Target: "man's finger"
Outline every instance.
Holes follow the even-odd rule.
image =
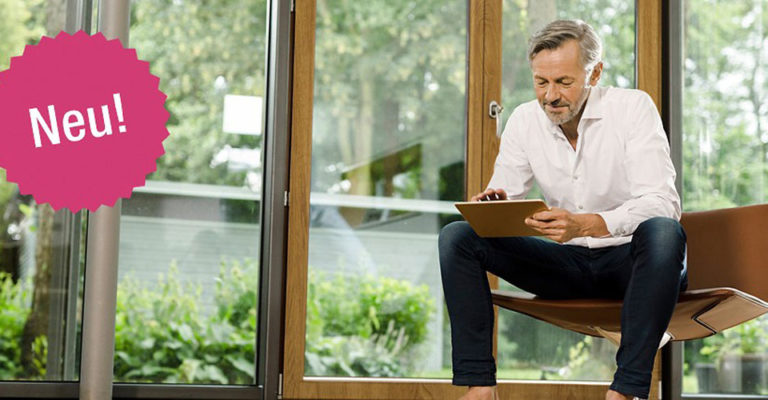
[[[544,229],[560,229],[560,227],[553,225],[552,221],[539,220],[531,218],[526,218],[525,223],[530,226],[532,227],[536,227]]]
[[[536,220],[543,221],[547,221],[555,219],[556,217],[555,213],[554,213],[550,211],[541,211],[532,215],[532,218]]]

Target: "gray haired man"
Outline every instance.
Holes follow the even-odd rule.
[[[452,330],[454,384],[471,387],[463,399],[496,399],[496,368],[492,353],[493,312],[486,272],[490,272],[525,290],[545,298],[623,298],[621,343],[616,357],[617,369],[606,399],[616,400],[648,397],[654,356],[669,322],[680,291],[687,286],[684,259],[686,236],[679,222],[681,202],[674,186],[675,174],[660,117],[650,97],[640,90],[597,87],[602,71],[600,38],[588,24],[571,19],[551,22],[531,38],[529,57],[537,100],[517,106],[506,124],[493,174],[486,190],[471,198],[476,201],[525,198],[535,179],[552,210],[536,213],[525,222],[550,240],[530,237],[479,238],[465,221],[448,224],[441,232],[439,243],[441,274]]]

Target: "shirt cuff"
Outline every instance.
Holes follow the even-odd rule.
[[[632,233],[630,230],[627,222],[629,218],[628,212],[627,211],[619,209],[608,211],[600,212],[596,213],[601,216],[605,222],[607,229],[612,237],[618,237],[630,235]]]

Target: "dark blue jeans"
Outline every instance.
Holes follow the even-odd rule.
[[[621,393],[644,398],[648,397],[655,354],[671,317],[679,292],[688,286],[684,262],[686,237],[682,227],[677,221],[667,218],[652,218],[640,224],[634,233],[631,243],[613,247],[591,249],[579,246],[563,245],[532,237],[480,238],[466,222],[455,222],[443,227],[439,239],[440,262],[444,293],[451,324],[453,375],[453,384],[465,386],[491,386],[496,384],[496,367],[492,352],[493,310],[486,270],[524,290],[545,298],[561,299],[576,298],[615,298],[624,300],[621,319],[622,339],[616,358],[617,368],[611,388]]]

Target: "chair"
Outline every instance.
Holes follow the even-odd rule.
[[[681,222],[687,234],[687,262],[689,286],[687,291],[681,293],[667,331],[672,340],[681,341],[706,337],[760,316],[768,312],[768,303],[760,299],[768,299],[768,241],[764,235],[768,230],[768,204],[698,212],[684,213]],[[527,293],[493,290],[492,294],[493,302],[501,307],[516,311],[561,327],[588,335],[606,338],[616,343],[620,336],[620,317],[622,300],[596,299],[552,300],[542,299]]]

